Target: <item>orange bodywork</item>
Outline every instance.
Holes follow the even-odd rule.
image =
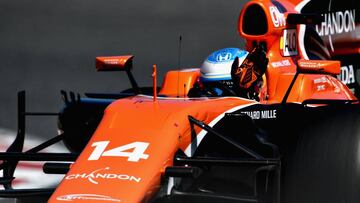
[[[138,95],[134,97],[119,100],[113,103],[107,108],[103,119],[89,143],[79,157],[53,195],[50,202],[56,202],[63,197],[70,194],[94,194],[105,195],[123,202],[140,202],[152,197],[152,196],[159,188],[163,172],[166,167],[172,165],[173,157],[175,153],[179,148],[186,151],[192,141],[188,115],[191,115],[205,122],[209,123],[224,112],[230,110],[235,107],[239,108],[247,106],[256,102],[238,98],[228,98],[210,99],[206,98],[198,99],[178,99],[158,98],[158,102],[154,102],[152,97]],[[136,142],[141,142],[148,143],[148,146],[144,152],[149,157],[135,162],[128,161],[127,157],[111,156],[102,156],[97,160],[88,160],[90,156],[94,151],[93,142],[110,141],[106,149],[110,149]],[[100,172],[108,174],[122,175],[125,179],[113,178],[108,178],[92,177],[97,180],[98,184],[92,183],[86,175],[103,168]],[[200,131],[196,127],[195,131]],[[134,177],[132,181],[130,177]]]
[[[254,44],[265,43],[267,48],[267,55],[269,62],[266,73],[267,84],[266,87],[267,96],[263,98],[263,102],[272,103],[279,103],[286,93],[298,69],[298,61],[301,60],[301,63],[307,63],[303,59],[302,53],[299,40],[300,30],[300,25],[290,25],[286,23],[286,18],[289,13],[297,13],[293,4],[287,1],[277,1],[287,10],[281,13],[277,7],[270,1],[262,1],[258,0],[249,2],[245,5],[240,14],[238,24],[238,34],[246,40],[246,50],[251,51]],[[307,99],[345,99],[356,100],[351,91],[335,78],[328,75],[322,75],[320,71],[313,74],[300,74],[296,81],[286,102],[301,102]],[[245,13],[247,12],[248,8],[254,5],[261,8],[266,16],[267,32],[260,35],[250,35],[244,31],[243,26]],[[293,55],[284,56],[284,48],[289,41],[292,43],[298,53]],[[286,31],[294,30],[295,40],[288,40],[284,39],[287,35]],[[332,62],[336,66],[340,66],[339,62]],[[329,73],[334,75],[339,74],[337,71]],[[327,62],[322,61],[322,63],[331,63]],[[333,67],[328,68],[333,70]]]
[[[183,69],[185,70],[177,71],[169,71],[166,75],[161,89],[159,93],[160,95],[164,95],[172,97],[187,97],[187,94],[189,91],[193,86],[198,79],[200,75],[200,73],[199,69]]]
[[[96,57],[96,67],[97,71],[112,71],[125,70],[130,69],[132,64],[132,60],[134,56],[130,55],[126,55],[128,56],[120,56],[100,57]]]
[[[188,157],[194,153],[192,144],[199,144],[205,133],[199,128],[195,127],[196,138],[192,137],[191,130],[188,118],[189,115],[212,126],[228,112],[232,112],[260,102],[241,98],[232,97],[214,98],[188,98],[187,94],[200,75],[199,69],[188,69],[179,71],[170,71],[166,74],[163,84],[155,102],[153,96],[138,95],[118,100],[109,105],[99,126],[87,145],[50,199],[51,203],[68,201],[80,202],[139,202],[151,200],[158,190],[163,180],[165,167],[173,165],[173,156],[180,148]],[[298,31],[298,25],[287,25],[283,21],[288,13],[296,13],[292,4],[284,1],[278,1],[288,10],[284,14],[284,19],[279,19],[277,27],[273,21],[274,17],[269,8],[274,6],[270,0],[264,1],[252,1],[245,5],[239,17],[239,34],[247,40],[247,49],[251,50],[254,42],[265,42],[268,48],[267,53],[269,60],[266,76],[266,84],[260,100],[261,104],[281,103],[298,69],[298,62],[304,69],[308,62],[301,60],[301,52],[293,56],[284,56],[282,49],[285,45],[281,42],[284,36],[284,29],[294,29]],[[295,81],[288,98],[286,102],[293,102],[300,103],[308,99],[328,99],[357,100],[348,88],[331,74],[336,74],[338,63],[329,67],[324,73],[315,70],[314,73],[300,73]],[[255,4],[264,10],[267,17],[268,30],[265,34],[258,36],[248,35],[242,31],[242,19],[248,7]]]
[[[328,61],[320,60],[307,60],[301,59],[299,60],[298,61],[298,68],[300,72],[310,72],[308,73],[314,72],[323,73],[327,74],[336,75],[340,74],[340,61],[334,61],[326,60]]]

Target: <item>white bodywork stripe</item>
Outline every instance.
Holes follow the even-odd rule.
[[[306,52],[304,44],[304,40],[306,25],[302,24],[301,23],[299,30],[299,38],[298,36],[299,48],[301,53],[304,58],[304,59],[309,60],[309,58]],[[300,13],[302,9],[310,0],[304,0],[295,7],[295,10]]]
[[[188,157],[192,157],[196,150],[196,149],[199,145],[207,133],[207,131],[203,129],[198,133],[194,139],[191,144],[188,145],[184,152]],[[231,113],[240,109],[242,109],[252,105],[259,104],[258,102],[256,102],[252,103],[243,105],[237,106],[228,110],[224,112],[218,116],[208,124],[206,124],[212,127],[222,119],[226,113]]]
[[[174,185],[174,177],[169,177],[167,191],[167,195],[170,195],[171,193],[171,191]]]
[[[195,98],[189,97],[166,97],[158,96],[157,99],[160,100],[178,100],[182,101],[187,100],[195,101],[200,100],[212,100],[212,101],[228,99],[236,99],[245,101],[249,101],[254,102],[254,100],[249,99],[241,97],[230,96],[222,97],[193,97]],[[148,95],[138,94],[140,95],[136,95],[132,98],[136,98],[143,97],[149,99],[153,99],[153,96],[149,95]]]
[[[299,39],[298,37],[299,44],[299,48],[302,55],[304,59],[309,60],[309,58],[306,52],[304,44],[304,37],[305,33],[306,25],[302,24],[301,26],[300,24],[299,35]]]
[[[297,5],[296,4],[295,10],[300,13],[303,7],[309,2],[311,1],[309,0],[303,0],[302,2]]]

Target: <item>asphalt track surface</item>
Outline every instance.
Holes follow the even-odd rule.
[[[118,92],[131,86],[124,73],[96,73],[95,68],[95,56],[135,54],[134,65],[134,74],[140,86],[151,86],[152,63],[158,65],[158,81],[161,81],[167,70],[179,68],[178,58],[179,36],[182,36],[180,68],[187,68],[199,67],[206,56],[215,50],[226,47],[237,47],[244,48],[244,43],[237,33],[237,21],[241,8],[246,1],[236,0],[170,0],[64,0],[60,1],[38,0],[1,0],[0,5],[0,127],[8,132],[14,132],[0,135],[3,144],[6,136],[15,135],[17,124],[17,91],[26,90],[27,98],[27,110],[38,112],[58,112],[62,105],[60,97],[60,90],[72,90],[81,94],[88,92]],[[27,119],[27,127],[28,139],[37,139],[44,140],[56,135],[56,117],[52,118],[35,118]]]
[[[134,64],[134,75],[141,86],[151,85],[151,76],[152,64],[158,64],[159,84],[166,70],[178,68],[178,46],[179,36],[182,35],[181,67],[199,67],[206,56],[215,50],[226,47],[244,47],[244,43],[237,33],[237,22],[241,8],[245,1],[233,0],[220,1],[216,0],[193,0],[189,1],[179,0],[105,0],[65,0],[59,1],[37,0],[1,0],[0,5],[0,126],[11,129],[16,129],[17,125],[16,112],[16,93],[20,90],[27,90],[27,109],[33,111],[44,111],[57,112],[62,105],[59,90],[72,90],[80,93],[89,92],[117,92],[131,86],[124,73],[96,73],[94,63],[95,57],[103,55],[118,55],[131,54],[135,55]],[[29,121],[28,128],[29,132],[43,137],[49,137],[56,133],[53,129],[56,125],[46,119],[37,119],[33,122]]]

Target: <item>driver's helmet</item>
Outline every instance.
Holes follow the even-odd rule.
[[[231,76],[231,71],[232,65],[236,57],[238,57],[239,63],[237,64],[242,64],[242,63],[248,55],[247,51],[236,48],[225,48],[216,51],[209,55],[203,63],[200,69],[200,81],[204,87],[208,89],[214,91],[215,96],[223,96],[224,92],[224,88],[228,88],[229,90],[233,89],[233,84]]]

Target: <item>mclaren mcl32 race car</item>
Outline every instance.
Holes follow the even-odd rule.
[[[340,61],[305,59],[304,34],[300,27],[322,22],[318,15],[298,13],[292,3],[279,0],[265,1],[251,1],[244,6],[240,14],[238,28],[239,33],[246,41],[247,54],[241,64],[239,57],[233,58],[230,49],[221,50],[209,58],[216,60],[231,60],[231,82],[240,89],[230,89],[220,82],[217,87],[224,94],[204,88],[199,78],[207,73],[196,69],[170,70],[165,76],[162,86],[157,87],[156,66],[153,67],[153,87],[139,87],[131,72],[133,56],[96,57],[96,67],[98,71],[125,71],[133,87],[118,94],[88,93],[83,97],[72,92],[61,92],[65,103],[59,114],[59,135],[38,146],[23,152],[25,117],[48,114],[29,112],[25,110],[25,92],[19,92],[19,129],[16,139],[6,152],[0,154],[3,176],[0,180],[5,189],[0,192],[0,196],[17,198],[20,203],[30,201],[55,203],[75,202],[254,202],[360,202],[360,114],[358,98],[336,77],[340,72]],[[14,172],[19,161],[46,161],[43,167],[45,174],[64,174],[63,181],[54,188],[13,189]],[[67,153],[42,153],[38,151],[62,140],[71,152]],[[313,56],[321,56],[321,49],[316,50],[315,43],[311,52]],[[320,40],[312,33],[307,37]]]

